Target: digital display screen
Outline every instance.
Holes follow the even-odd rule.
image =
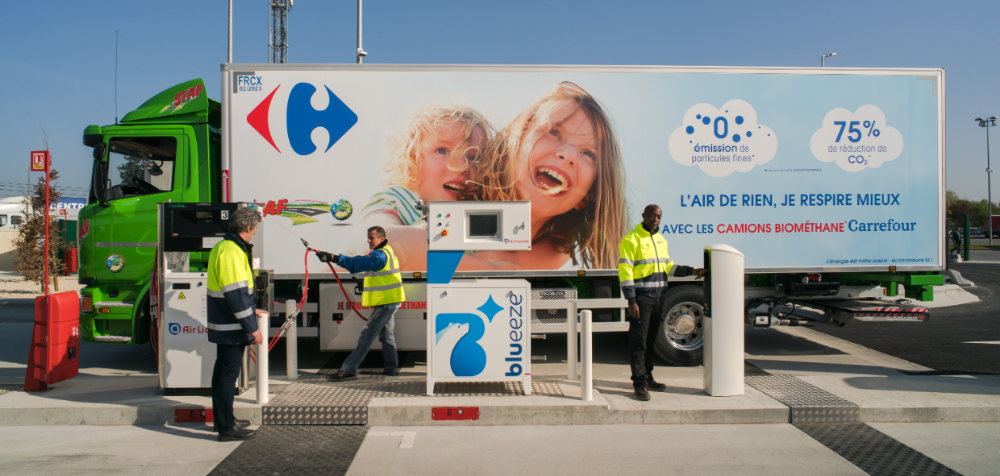
[[[500,214],[496,212],[488,213],[468,213],[469,231],[469,238],[495,238],[499,237],[499,228]]]
[[[236,203],[196,204],[173,203],[164,205],[162,220],[162,229],[164,244],[164,252],[200,252],[210,250],[216,243],[222,239],[229,230],[229,218],[240,206]]]

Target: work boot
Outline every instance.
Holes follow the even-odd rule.
[[[339,382],[344,381],[354,380],[357,378],[356,374],[348,374],[342,371],[343,370],[339,370],[332,375],[327,375],[326,379],[329,381]]]
[[[253,438],[257,433],[255,430],[249,430],[240,428],[236,428],[231,432],[219,434],[219,441],[222,442],[245,440]]]
[[[664,392],[666,391],[667,387],[666,385],[655,381],[655,380],[650,379],[648,383],[648,389],[653,391]]]
[[[249,420],[240,420],[236,419],[235,422],[235,426],[240,429],[246,429],[250,427],[251,423]],[[221,429],[216,421],[213,426],[214,427],[214,431],[219,432]]]
[[[638,400],[643,401],[649,401],[651,398],[649,393],[646,387],[637,387],[634,392]]]

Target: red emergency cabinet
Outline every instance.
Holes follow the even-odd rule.
[[[78,272],[78,249],[75,247],[65,248],[64,258],[64,262],[67,275]]]
[[[30,352],[24,387],[26,391],[38,391],[47,389],[47,385],[72,378],[78,374],[79,366],[79,295],[74,291],[35,297],[35,319]]]

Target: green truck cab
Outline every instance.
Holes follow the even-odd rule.
[[[124,117],[118,125],[85,127],[83,144],[94,148],[94,165],[88,202],[79,215],[79,283],[87,286],[81,291],[81,336],[85,341],[139,345],[148,341],[150,334],[149,298],[150,282],[157,250],[157,204],[163,202],[221,202],[221,162],[220,103],[209,99],[202,79],[196,79],[172,87],[158,94]]]

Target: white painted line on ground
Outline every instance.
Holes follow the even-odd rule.
[[[985,344],[1000,345],[1000,341],[970,341],[968,342],[964,342],[962,343],[971,344]]]
[[[369,432],[367,436],[398,436],[402,437],[398,448],[405,449],[412,449],[415,438],[415,432]]]

